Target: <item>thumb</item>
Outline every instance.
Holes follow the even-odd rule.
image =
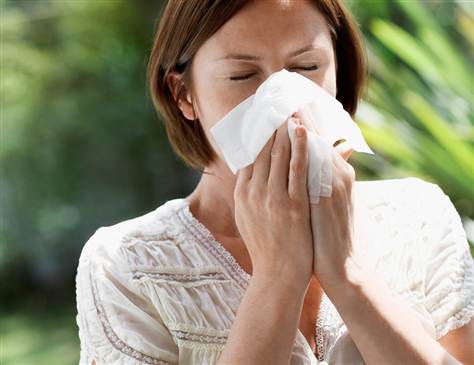
[[[348,142],[344,141],[336,146],[335,148],[336,152],[340,154],[343,159],[347,161],[349,157],[350,157],[354,150]]]

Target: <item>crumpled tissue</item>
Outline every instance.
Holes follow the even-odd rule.
[[[254,162],[258,155],[274,132],[294,113],[302,109],[309,118],[313,130],[307,129],[308,143],[308,191],[311,204],[318,204],[320,196],[328,197],[332,196],[332,166],[331,151],[335,142],[343,139],[350,144],[354,151],[371,154],[375,154],[367,144],[359,128],[339,101],[314,82],[296,72],[291,72],[284,69],[272,74],[257,88],[256,92],[241,102],[216,123],[210,130],[211,134],[222,153],[227,164],[234,174],[240,169]],[[289,119],[288,124],[288,132],[291,143],[294,143],[296,124]]]

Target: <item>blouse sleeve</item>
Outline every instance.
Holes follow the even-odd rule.
[[[425,256],[425,308],[429,312],[436,330],[436,339],[440,338],[450,331],[467,324],[474,315],[474,264],[465,232],[459,215],[450,199],[438,185],[425,182],[424,195],[428,199],[423,204],[422,210],[424,218],[422,232],[422,239],[426,245]]]
[[[107,364],[148,364],[169,365],[178,363],[178,349],[170,333],[164,324],[160,315],[132,278],[132,274],[128,268],[126,260],[120,252],[117,242],[107,232],[107,226],[96,231],[86,244],[80,257],[76,280],[76,297],[78,313],[76,319],[79,329],[79,334],[81,345],[80,364],[90,365],[94,359],[96,365]]]

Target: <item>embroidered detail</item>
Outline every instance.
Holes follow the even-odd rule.
[[[200,274],[184,273],[147,272],[138,271],[133,271],[133,279],[140,279],[144,277],[148,277],[153,279],[162,280],[170,280],[182,282],[198,281],[205,280],[222,280],[226,281],[228,280],[225,274],[221,272],[207,273]]]
[[[317,350],[316,356],[319,361],[327,361],[332,349],[339,337],[347,331],[347,329],[339,314],[327,295],[324,291],[316,323],[316,332],[315,339]]]
[[[454,278],[449,281],[449,285],[444,283],[439,289],[435,289],[433,293],[429,293],[429,298],[435,298],[439,299],[435,301],[431,300],[427,308],[431,312],[437,310],[445,304],[443,303],[449,302],[448,299],[454,296],[459,296],[462,291],[467,287],[474,286],[474,265],[469,250],[466,250],[461,258],[455,262]],[[448,282],[448,279],[444,280]]]
[[[331,354],[336,343],[339,339],[343,335],[348,332],[347,328],[343,322],[342,322],[337,326],[335,326],[332,333],[330,333],[330,337],[329,344],[327,347],[326,352],[327,359],[329,359],[329,354]]]
[[[245,290],[248,286],[252,276],[242,269],[235,259],[212,234],[206,227],[193,216],[189,208],[188,202],[184,199],[182,199],[183,205],[181,209],[176,210],[175,214],[181,222],[187,229],[193,237],[197,239],[199,243],[203,245],[227,270],[238,284]],[[326,346],[327,341],[324,336],[324,333],[329,330],[318,331],[316,343],[322,343],[318,349],[318,353],[323,353],[323,358],[325,358],[327,353]],[[326,310],[323,309],[322,313],[318,313],[318,318],[321,323],[323,317],[326,317]],[[307,340],[302,336],[303,340]],[[325,294],[323,292],[323,299]]]
[[[443,299],[433,305],[429,308],[431,314],[436,311],[442,311],[445,304],[454,301],[458,301],[462,296],[462,308],[458,310],[455,314],[450,317],[445,321],[436,324],[437,339],[443,336],[448,332],[463,326],[474,316],[474,261],[468,248],[463,254],[458,265],[456,273],[460,276],[455,278],[450,286],[446,286],[441,292]]]
[[[324,333],[328,330],[324,327],[324,320],[326,316],[327,309],[326,300],[326,295],[323,291],[323,294],[320,305],[320,310],[319,308],[316,324],[316,330],[315,339],[316,347],[317,351],[316,356],[319,361],[323,361],[326,357],[326,353],[325,352],[327,345],[325,341],[328,340]]]
[[[227,340],[227,336],[212,336],[197,334],[192,333],[178,330],[170,330],[171,333],[177,338],[183,340],[187,340],[196,341],[202,343],[204,343],[225,344]]]
[[[159,242],[165,240],[171,240],[172,238],[167,233],[163,226],[159,231],[155,232],[132,231],[125,235],[121,239],[121,243],[122,241],[124,247],[132,246],[138,244],[154,242]],[[145,227],[139,227],[143,230]]]
[[[218,330],[212,327],[205,327],[201,326],[191,325],[187,323],[179,322],[173,322],[169,321],[171,322],[167,322],[167,326],[168,330],[192,333],[197,333],[201,335],[215,337],[228,337],[230,333],[230,329],[229,328],[222,330]]]
[[[439,339],[450,331],[458,328],[463,326],[468,323],[470,319],[474,317],[474,305],[471,301],[467,306],[464,307],[453,316],[449,318],[447,322],[440,324],[436,326],[437,338]]]
[[[248,286],[251,276],[244,270],[240,266],[235,259],[215,238],[207,228],[193,216],[186,200],[182,208],[175,212],[179,219],[195,238],[225,267],[233,274],[233,277],[240,286],[245,290]]]
[[[92,294],[95,307],[97,311],[98,316],[103,328],[105,334],[110,343],[119,351],[131,357],[144,362],[148,364],[161,365],[172,365],[171,363],[146,355],[140,352],[129,346],[120,339],[116,334],[112,328],[109,322],[107,317],[103,306],[100,301],[100,299],[97,288],[92,276],[92,267],[89,273],[92,290]]]

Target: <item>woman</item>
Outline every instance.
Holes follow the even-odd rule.
[[[435,184],[412,178],[366,182],[356,181],[354,171],[347,161],[352,151],[344,142],[334,147],[333,160],[334,175],[333,196],[309,205],[306,184],[307,163],[306,116],[300,112],[293,115],[300,124],[297,141],[291,149],[285,123],[274,133],[254,163],[232,175],[210,135],[208,130],[231,109],[252,94],[269,75],[284,68],[301,73],[336,97],[351,115],[355,114],[365,75],[364,51],[354,22],[340,0],[232,0],[169,0],[160,19],[149,66],[150,87],[155,105],[162,114],[169,140],[177,154],[190,166],[202,170],[201,181],[188,197],[170,200],[150,213],[96,231],[83,248],[76,278],[79,334],[81,341],[81,363],[198,364],[316,364],[318,359],[340,364],[460,363],[474,362],[474,266],[460,219],[449,198]]]

